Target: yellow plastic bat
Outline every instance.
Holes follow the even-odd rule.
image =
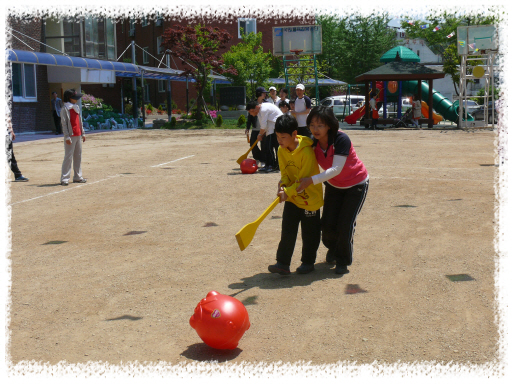
[[[237,163],[240,164],[247,158],[251,150],[257,145],[258,141],[256,140],[247,152],[243,155],[237,160]]]
[[[241,251],[242,251],[249,245],[253,238],[257,229],[260,224],[265,218],[276,206],[279,202],[280,197],[277,197],[273,202],[263,213],[257,220],[244,226],[239,232],[235,234],[239,246]]]

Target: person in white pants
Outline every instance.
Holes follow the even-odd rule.
[[[77,104],[78,100],[84,95],[78,93],[73,89],[69,89],[64,92],[64,105],[60,111],[61,121],[64,137],[64,145],[65,153],[62,166],[61,179],[61,185],[67,186],[71,175],[71,166],[73,165],[74,174],[73,183],[84,183],[88,180],[82,177],[81,163],[82,147],[82,142],[85,142],[85,138],[80,110]]]

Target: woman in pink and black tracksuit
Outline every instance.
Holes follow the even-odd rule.
[[[316,159],[322,172],[317,175],[299,180],[301,184],[297,187],[297,191],[301,191],[312,184],[324,183],[325,187],[324,205],[321,219],[322,233],[322,241],[328,250],[326,258],[328,263],[336,262],[335,273],[344,274],[349,272],[347,267],[352,264],[353,242],[357,216],[362,208],[367,194],[369,183],[369,175],[363,163],[357,156],[353,146],[347,134],[339,130],[339,124],[330,107],[318,106],[312,109],[307,118],[307,125],[314,139],[313,145]]]

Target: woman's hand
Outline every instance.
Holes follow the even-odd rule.
[[[299,180],[299,184],[296,189],[297,193],[302,193],[308,186],[312,185],[313,181],[311,177],[307,177]]]

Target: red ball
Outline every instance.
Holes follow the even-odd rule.
[[[195,329],[200,338],[208,345],[213,348],[220,349],[235,349],[238,345],[239,341],[245,332],[250,326],[248,313],[244,305],[238,300],[230,296],[220,294],[216,291],[212,291],[207,294],[206,298],[202,299],[195,308],[194,312],[189,321],[191,327]]]
[[[258,168],[257,163],[254,159],[244,159],[240,165],[240,170],[241,168],[242,173],[247,174],[252,174],[256,172]]]

